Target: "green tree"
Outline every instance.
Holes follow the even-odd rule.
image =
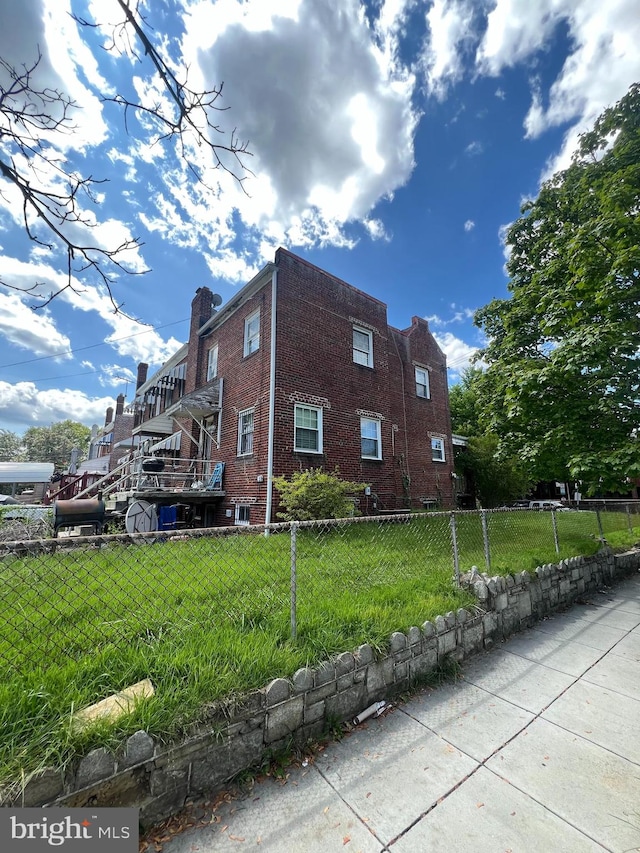
[[[353,495],[364,490],[365,484],[347,481],[340,478],[338,469],[331,473],[318,468],[294,473],[289,481],[286,477],[274,477],[274,486],[280,494],[280,502],[283,509],[277,516],[283,519],[300,521],[331,518],[344,518],[354,514]]]
[[[475,366],[464,371],[460,382],[450,388],[450,402],[453,432],[468,437],[468,446],[457,455],[456,472],[465,477],[472,492],[484,507],[492,507],[505,504],[526,494],[532,482],[525,466],[517,456],[510,455],[501,448],[498,436],[486,428],[489,419],[485,404],[485,384],[487,380],[484,371]]]
[[[462,372],[460,381],[449,388],[449,396],[452,427],[452,431],[458,435],[467,436],[479,435],[483,432],[482,422],[483,418],[480,387],[482,380],[483,373],[481,369],[476,367],[470,367]]]
[[[459,454],[456,464],[457,473],[464,475],[472,486],[473,492],[483,507],[488,508],[504,505],[518,498],[522,498],[529,490],[531,481],[526,469],[517,458],[500,456],[499,439],[495,434],[488,433],[469,438],[467,447]]]
[[[72,450],[77,447],[79,451],[78,462],[86,457],[91,433],[90,429],[82,424],[70,420],[66,420],[52,424],[48,427],[31,427],[26,430],[24,436],[24,443],[27,461],[36,462],[52,462],[57,470],[64,470],[69,466]]]
[[[16,462],[25,461],[25,449],[23,443],[23,439],[17,434],[5,429],[0,429],[0,462]]]
[[[491,429],[500,437],[501,448],[521,456],[538,479],[567,479],[567,474],[584,482],[589,490],[620,487],[627,477],[640,476],[639,429],[640,275],[640,85],[634,84],[623,99],[600,116],[591,132],[583,134],[570,166],[543,184],[537,199],[527,202],[507,233],[511,299],[495,300],[476,314],[476,324],[483,328],[489,342],[481,357],[489,367],[483,385]]]

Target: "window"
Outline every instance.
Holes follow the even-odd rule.
[[[432,438],[431,441],[432,453],[432,457],[433,461],[445,462],[445,452],[444,439],[440,438]]]
[[[238,420],[238,455],[248,455],[253,453],[254,414],[254,410],[250,409],[239,413]]]
[[[294,446],[294,450],[299,452],[322,453],[322,408],[303,405],[296,405],[294,411],[294,425],[295,429]]]
[[[210,348],[208,352],[207,369],[207,382],[217,377],[218,371],[218,344],[216,344]]]
[[[235,525],[250,525],[250,505],[236,504],[235,511]]]
[[[258,350],[260,345],[260,312],[259,310],[245,319],[244,328],[244,351],[243,353],[245,357]]]
[[[373,367],[373,337],[372,332],[358,327],[353,326],[353,360],[355,363],[370,367]]]
[[[430,398],[429,374],[426,369],[416,367],[415,370],[416,394],[417,397]]]
[[[361,454],[362,458],[378,460],[382,458],[381,447],[381,434],[380,421],[376,419],[365,418],[361,418]]]

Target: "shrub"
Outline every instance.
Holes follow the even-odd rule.
[[[366,484],[353,482],[341,479],[337,467],[333,473],[327,472],[320,468],[313,468],[293,474],[290,480],[284,477],[275,477],[273,482],[280,495],[282,511],[278,512],[278,517],[290,521],[300,521],[330,518],[342,518],[354,515],[353,495],[364,490]]]

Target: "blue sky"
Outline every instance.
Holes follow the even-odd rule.
[[[282,245],[387,303],[389,323],[404,329],[414,315],[425,316],[447,356],[453,383],[483,340],[470,319],[475,309],[507,293],[502,235],[526,198],[536,195],[541,180],[568,164],[579,133],[640,78],[640,19],[636,0],[381,0],[364,3],[357,0],[152,0],[146,10],[148,22],[177,69],[188,66],[190,83],[196,90],[224,82],[222,103],[227,109],[216,116],[226,140],[234,129],[252,151],[244,193],[229,174],[212,170],[202,150],[190,149],[207,177],[207,187],[194,181],[170,144],[159,142],[152,126],[129,115],[128,134],[121,110],[101,96],[133,92],[147,105],[159,96],[151,71],[118,37],[121,14],[114,0],[0,0],[0,56],[14,67],[33,62],[39,49],[42,56],[34,81],[66,91],[76,104],[73,132],[48,138],[49,149],[72,169],[107,181],[97,186],[95,204],[83,199],[83,213],[95,222],[88,239],[110,249],[135,236],[143,244],[121,258],[137,275],[116,275],[111,289],[123,312],[117,314],[97,278],[75,271],[72,285],[44,308],[32,308],[65,283],[65,256],[58,245],[47,248],[26,239],[18,197],[0,178],[0,426],[17,432],[67,418],[100,424],[118,392],[132,399],[137,362],[159,366],[186,338],[190,302],[198,286],[207,285],[227,301]],[[79,28],[70,12],[101,26]],[[55,187],[57,178],[43,169],[37,177]],[[117,51],[103,49],[115,36]]]

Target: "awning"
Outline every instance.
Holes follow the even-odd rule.
[[[174,430],[173,420],[166,409],[164,413],[145,421],[138,426],[134,428],[133,433],[136,435],[169,436],[173,434]]]
[[[117,448],[127,450],[131,449],[138,446],[142,440],[140,435],[134,435],[136,436],[131,436],[115,443],[114,450]]]
[[[166,409],[164,414],[174,417],[183,416],[189,416],[195,418],[203,418],[221,409],[222,393],[222,381],[218,378],[203,387],[195,390],[184,396],[174,404]]]
[[[182,431],[180,430],[168,437],[152,445],[146,452],[151,453],[162,450],[178,451],[180,448]]]

